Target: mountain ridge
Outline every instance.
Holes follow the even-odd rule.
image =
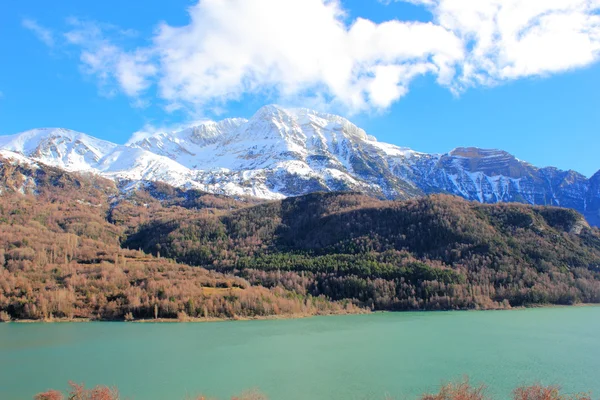
[[[9,136],[0,136],[0,155],[22,162],[41,163],[74,172],[83,171],[95,173],[122,183],[125,189],[143,181],[160,181],[185,189],[195,189],[232,196],[250,196],[265,199],[278,199],[320,191],[352,190],[385,199],[406,199],[434,193],[446,193],[485,203],[518,202],[536,205],[552,205],[572,208],[582,213],[593,224],[600,222],[600,171],[588,179],[576,171],[563,171],[553,167],[536,167],[503,150],[471,147],[458,147],[444,154],[429,154],[378,141],[362,129],[343,117],[302,108],[287,109],[274,105],[261,107],[251,119],[231,118],[217,122],[210,121],[174,132],[158,132],[125,145],[120,145],[62,128],[43,128]]]

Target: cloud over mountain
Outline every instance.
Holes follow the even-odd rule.
[[[492,85],[519,78],[547,75],[589,65],[600,58],[600,0],[403,0],[428,9],[433,16],[430,22],[392,20],[377,23],[364,18],[350,19],[340,0],[201,0],[188,9],[189,22],[179,27],[160,22],[146,46],[128,47],[121,43],[114,31],[92,23],[73,22],[65,37],[69,44],[79,49],[83,71],[98,78],[103,87],[121,91],[132,98],[155,95],[166,103],[167,109],[220,107],[247,94],[261,94],[277,102],[327,105],[348,112],[385,109],[407,93],[413,80],[420,75],[433,75],[439,84],[457,93],[474,86]],[[33,32],[40,33],[44,28],[37,24]]]

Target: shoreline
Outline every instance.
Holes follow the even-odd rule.
[[[130,323],[134,324],[141,323],[195,323],[226,322],[262,320],[283,320],[300,319],[323,316],[359,315],[376,313],[365,309],[364,312],[347,312],[335,313],[313,314],[288,314],[261,316],[226,318],[213,317],[207,318],[196,318],[188,317],[184,319],[170,318],[144,319],[136,319],[128,321],[120,319],[109,320],[86,318],[63,318],[41,319],[36,320],[30,319],[23,319],[0,322],[0,324],[5,323],[27,324],[40,323],[75,323],[98,322],[111,322]]]
[[[594,307],[600,307],[600,303],[578,303],[571,305],[547,304],[538,304],[526,306],[520,306],[508,308],[472,309],[440,310],[401,310],[397,311],[389,310],[379,310],[375,311],[365,310],[361,312],[349,312],[318,314],[289,314],[247,317],[223,318],[216,317],[204,318],[195,318],[189,317],[184,319],[170,318],[146,319],[136,319],[129,321],[119,319],[109,320],[86,318],[63,318],[41,319],[36,320],[30,319],[23,319],[0,322],[0,324],[5,323],[27,324],[40,323],[48,324],[55,323],[78,323],[101,322],[142,323],[199,323],[222,322],[249,321],[274,320],[284,320],[301,319],[317,317],[355,315],[398,313],[424,312],[428,313],[443,312],[454,312],[458,311],[465,312],[494,311],[514,311],[534,309],[557,308]]]

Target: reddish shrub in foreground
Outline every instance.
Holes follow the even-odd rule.
[[[458,383],[450,383],[443,385],[438,394],[427,394],[422,396],[419,400],[486,400],[490,399],[485,394],[485,386],[483,385],[473,388],[469,383],[468,379],[465,379]]]
[[[34,398],[34,400],[63,400],[64,398],[62,393],[58,391],[54,390],[50,390],[45,392],[37,394]]]
[[[449,383],[442,386],[437,394],[423,394],[418,400],[492,400],[485,393],[485,386],[472,387],[466,378],[458,383]],[[562,395],[558,386],[550,386],[532,385],[534,386],[519,387],[513,391],[513,400],[591,400],[590,396],[586,394],[568,395]],[[84,385],[79,385],[69,381],[71,389],[68,395],[68,400],[121,400],[118,389],[104,386],[97,386],[92,389],[85,389]],[[232,396],[230,400],[268,400],[268,397],[257,390],[244,391],[240,396]],[[63,395],[57,391],[51,390],[36,395],[33,400],[64,400]],[[209,400],[209,398],[202,396],[198,396],[194,400]],[[387,400],[391,400],[388,396]]]
[[[118,390],[115,388],[111,388],[104,386],[97,386],[91,389],[86,389],[83,384],[80,385],[73,382],[69,382],[71,389],[68,396],[68,400],[119,400],[120,398]],[[54,400],[53,398],[48,400]],[[57,399],[62,399],[62,397]]]
[[[560,388],[556,386],[550,386],[546,387],[539,385],[532,385],[534,386],[521,387],[514,390],[513,395],[514,400],[591,400],[591,396],[584,394],[579,394],[571,396],[561,395],[560,392]]]

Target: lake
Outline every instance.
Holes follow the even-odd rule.
[[[386,393],[396,399],[411,399],[424,392],[435,390],[442,381],[453,380],[468,375],[473,383],[487,383],[489,393],[505,399],[516,385],[534,383],[559,384],[568,392],[591,391],[594,398],[600,398],[600,307],[571,307],[500,311],[381,313],[366,315],[319,317],[293,320],[241,321],[205,323],[112,323],[0,324],[0,400],[31,399],[34,394],[49,388],[65,389],[68,381],[85,382],[88,386],[98,384],[116,385],[127,399],[176,400],[201,393],[222,399],[250,388],[258,388],[272,399],[383,399]]]

